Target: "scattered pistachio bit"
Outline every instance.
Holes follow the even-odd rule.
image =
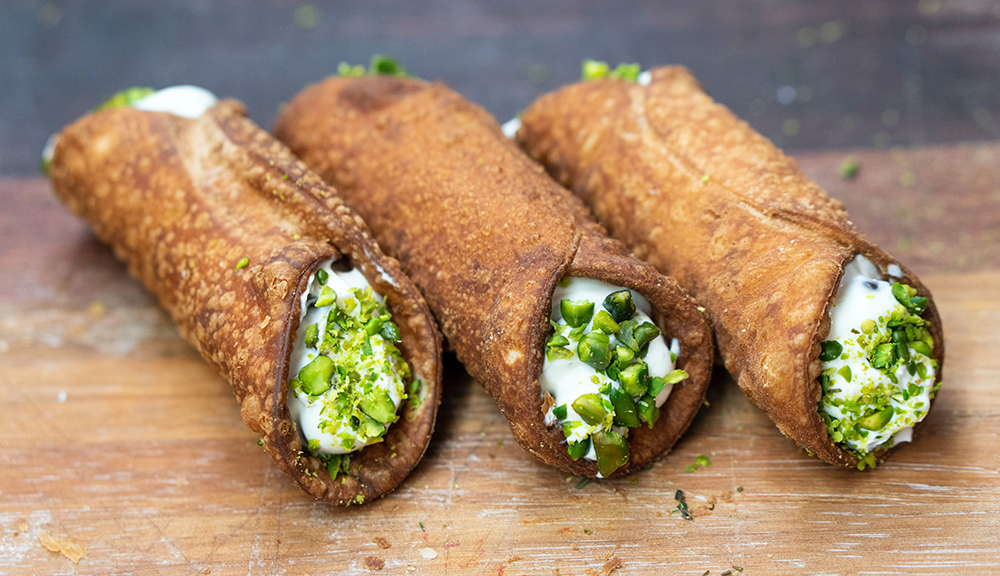
[[[676,490],[674,498],[678,503],[677,510],[679,511],[683,519],[688,520],[694,520],[691,514],[687,502],[686,504],[685,496],[682,490]]]
[[[236,265],[236,269],[241,269],[246,267],[249,263],[249,257],[245,256],[239,260]]]
[[[840,177],[845,180],[849,180],[855,178],[859,170],[859,162],[858,157],[850,156],[842,162],[839,168]]]

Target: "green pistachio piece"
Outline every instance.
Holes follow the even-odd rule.
[[[567,417],[567,406],[568,405],[564,404],[553,408],[553,414],[555,418],[562,420]]]
[[[329,306],[333,304],[336,300],[336,294],[329,286],[324,286],[315,304],[316,307],[320,307]]]
[[[681,369],[675,369],[669,373],[663,378],[665,383],[669,385],[676,384],[689,377],[689,374],[685,370]]]
[[[871,360],[872,366],[876,368],[884,368],[889,366],[895,362],[895,346],[891,343],[885,343],[877,346],[874,351],[874,356]]]
[[[328,356],[319,355],[308,364],[301,369],[298,375],[298,379],[301,383],[301,390],[312,396],[317,396],[327,391],[331,385],[330,381],[335,369],[333,361]]]
[[[911,308],[910,295],[907,286],[899,282],[895,282],[891,287],[891,291],[893,295],[899,303],[908,308]]]
[[[584,300],[578,301],[571,301],[563,298],[560,302],[560,310],[562,317],[568,325],[574,328],[585,325],[589,322],[593,315],[595,306],[593,302]]]
[[[364,328],[365,332],[368,336],[372,336],[379,333],[382,327],[383,322],[379,316],[373,316],[366,322]]]
[[[329,278],[329,274],[323,269],[321,268],[316,270],[315,276],[320,285],[325,285]]]
[[[598,470],[603,477],[607,477],[614,473],[617,469],[627,463],[629,455],[629,446],[626,439],[613,431],[598,431],[591,436],[597,459]]]
[[[304,343],[307,347],[311,348],[315,348],[318,342],[318,331],[319,327],[318,324],[313,324],[306,327],[304,335]]]
[[[568,453],[572,460],[576,461],[585,456],[589,452],[591,441],[589,437],[579,442],[569,443],[567,449]]]
[[[618,342],[636,352],[638,352],[640,347],[634,335],[637,324],[634,320],[629,320],[619,323],[619,330],[616,334],[616,338]]]
[[[395,415],[396,407],[386,390],[381,388],[376,388],[369,394],[363,397],[359,402],[359,406],[364,413],[381,423],[392,423],[395,419]]]
[[[386,431],[386,427],[382,424],[369,416],[366,416],[365,420],[363,423],[363,436],[370,438],[377,438],[382,436]]]
[[[634,337],[637,343],[640,348],[646,345],[660,335],[660,329],[650,322],[645,322],[634,329]]]
[[[619,331],[619,325],[606,310],[601,310],[594,316],[593,323],[593,328],[600,330],[606,334],[611,335]]]
[[[558,334],[554,334],[548,341],[546,345],[547,347],[560,346],[566,346],[570,343],[568,339],[563,336]]]
[[[580,360],[599,371],[605,370],[609,365],[611,361],[610,343],[607,335],[599,331],[593,331],[586,334],[578,343],[577,350]]]
[[[656,402],[655,397],[651,395],[647,395],[640,399],[637,405],[639,415],[648,425],[651,430],[660,416],[660,408],[656,406]]]
[[[894,408],[889,406],[860,420],[858,424],[861,428],[872,431],[877,431],[882,429],[888,424],[892,417],[894,412]]]
[[[612,78],[620,78],[632,82],[636,82],[641,71],[641,66],[637,63],[628,64],[626,63],[620,63],[608,76]]]
[[[930,346],[926,342],[922,341],[915,341],[908,344],[914,351],[918,353],[929,357],[932,351]]]
[[[372,57],[368,72],[371,75],[387,75],[405,77],[408,75],[405,69],[393,58],[383,55],[377,54]]]
[[[869,335],[873,332],[877,325],[875,321],[870,319],[867,319],[862,322],[861,327],[863,334]]]
[[[582,395],[572,402],[573,409],[581,418],[585,422],[589,425],[597,425],[602,423],[607,415],[607,411],[604,406],[601,397],[597,394],[592,393]]]
[[[569,359],[573,358],[573,352],[567,348],[563,347],[551,347],[546,349],[546,358],[550,361],[558,359]]]
[[[650,381],[650,385],[649,389],[648,394],[654,398],[660,394],[666,385],[665,379],[661,377],[653,377]]]
[[[849,365],[844,365],[836,372],[842,376],[844,380],[848,383],[850,383],[852,378],[852,373],[851,369]]]
[[[615,321],[620,323],[630,319],[635,315],[636,308],[630,292],[627,288],[612,293],[607,296],[603,302],[603,306],[610,314]]]
[[[99,111],[126,107],[141,99],[154,93],[155,89],[146,87],[132,87],[114,94],[106,101],[97,107],[94,111]]]
[[[618,426],[623,426],[631,428],[639,426],[640,422],[637,413],[636,405],[632,397],[620,389],[616,388],[611,390],[610,397],[611,402],[614,408],[614,424]]]
[[[843,351],[843,347],[840,342],[833,340],[828,340],[821,343],[822,350],[820,356],[820,360],[825,362],[833,360],[840,356]]]
[[[610,70],[610,67],[607,62],[598,61],[590,59],[585,59],[582,64],[581,77],[582,80],[590,80],[599,79],[607,76]]]
[[[380,334],[384,340],[391,342],[401,342],[401,337],[398,326],[392,321],[384,321],[381,327]]]
[[[614,364],[620,369],[628,366],[635,356],[635,352],[626,346],[617,346],[614,350]]]
[[[621,371],[620,380],[623,390],[632,397],[641,397],[645,395],[649,388],[648,365],[644,362],[640,362],[630,365]]]
[[[339,454],[332,454],[329,458],[326,463],[328,472],[330,474],[331,478],[335,479],[341,471],[343,455]]]
[[[908,362],[910,358],[909,350],[906,342],[904,341],[894,342],[896,356],[904,362]]]

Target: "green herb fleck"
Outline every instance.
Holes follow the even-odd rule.
[[[839,170],[840,177],[845,180],[849,180],[855,178],[859,170],[859,161],[857,157],[851,156],[843,161],[840,165]]]

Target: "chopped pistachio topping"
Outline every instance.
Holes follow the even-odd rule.
[[[592,80],[604,78],[620,78],[632,82],[636,82],[641,71],[641,66],[637,63],[621,63],[612,70],[607,62],[585,59],[582,64],[581,77],[582,80]]]
[[[908,430],[926,415],[935,390],[937,362],[932,354],[934,342],[928,329],[929,322],[919,316],[928,306],[928,298],[917,295],[916,289],[898,282],[892,284],[876,278],[878,270],[866,259],[848,267],[831,310],[830,339],[821,343],[822,370],[819,378],[823,394],[818,408],[832,438],[842,448],[855,454],[860,460],[859,468],[874,467],[876,462],[872,452],[892,441],[906,441],[909,437]]]
[[[146,87],[131,87],[115,94],[107,100],[95,108],[95,111],[99,111],[126,107],[131,105],[135,102],[152,94],[156,91],[152,88]]]
[[[385,55],[375,54],[372,59],[367,71],[364,65],[352,65],[346,62],[341,62],[338,66],[338,75],[344,77],[359,77],[367,75],[384,75],[404,77],[410,76],[403,67],[394,59]]]
[[[645,425],[652,428],[660,417],[660,409],[672,386],[687,377],[687,372],[673,369],[677,353],[669,349],[659,329],[650,319],[648,302],[630,291],[590,279],[562,278],[553,301],[551,325],[554,331],[546,342],[546,357],[541,378],[544,392],[555,398],[546,415],[546,424],[560,425],[567,440],[567,451],[572,459],[596,460],[602,477],[612,473],[628,461],[628,430]],[[560,294],[581,296],[560,298]]]
[[[303,314],[293,352],[290,373],[288,406],[305,440],[309,453],[323,460],[334,478],[339,471],[346,472],[349,461],[346,454],[382,440],[390,425],[398,419],[396,412],[402,400],[408,398],[405,382],[410,376],[410,369],[393,342],[399,341],[399,330],[378,294],[374,293],[359,271],[334,272],[328,263],[313,275],[303,299]],[[410,385],[410,394],[419,399],[420,379],[414,378]]]

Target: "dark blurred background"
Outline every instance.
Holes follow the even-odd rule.
[[[456,0],[317,2],[264,2],[260,0],[126,0],[58,1],[0,0],[0,176],[34,174],[45,138],[120,89],[134,85],[157,87],[189,82],[244,101],[255,121],[269,128],[279,106],[303,86],[334,72],[339,62],[366,63],[374,52],[393,55],[418,77],[443,80],[503,120],[511,117],[539,94],[577,78],[583,57],[648,65],[675,63],[691,68],[711,94],[785,149],[913,147],[935,143],[1000,139],[1000,0],[779,0],[573,1],[503,0],[476,3]]]

